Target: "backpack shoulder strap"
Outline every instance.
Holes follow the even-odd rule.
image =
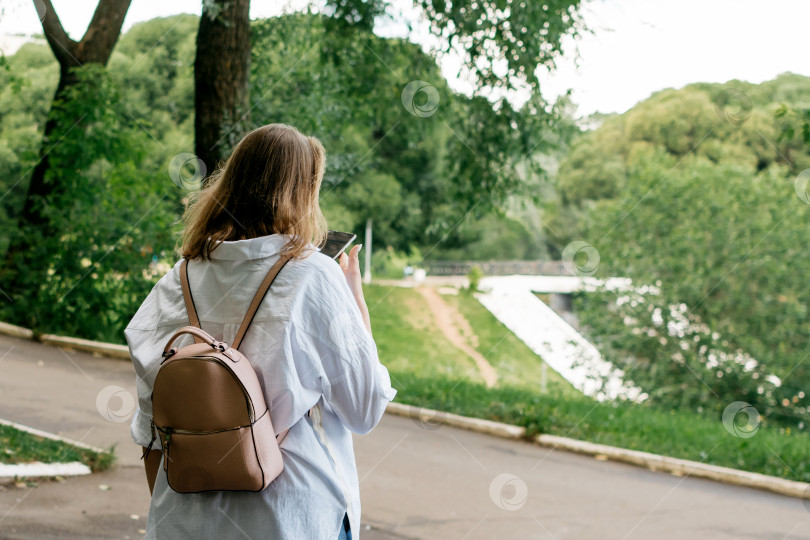
[[[199,328],[201,328],[191,293],[188,278],[188,259],[184,258],[181,264],[180,271],[180,278],[182,291],[189,320],[190,325]],[[195,335],[194,337],[195,343],[201,343],[204,341]]]
[[[276,263],[271,267],[259,288],[251,303],[239,329],[231,345],[234,349],[238,349],[252,321],[266,294],[279,272],[291,258],[290,255],[282,254]]]

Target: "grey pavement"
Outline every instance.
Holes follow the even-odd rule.
[[[800,500],[700,479],[678,477],[587,457],[404,418],[387,415],[371,434],[354,437],[363,506],[363,538],[367,540],[412,539],[685,539],[810,539],[810,512]],[[0,336],[0,417],[101,447],[115,444],[120,463],[114,470],[60,482],[44,481],[34,487],[0,486],[0,539],[103,538],[139,538],[144,527],[149,500],[138,449],[129,439],[127,422],[134,393],[134,373],[129,363]]]

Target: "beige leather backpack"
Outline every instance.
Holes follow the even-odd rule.
[[[282,472],[283,465],[279,445],[289,429],[275,436],[268,408],[257,375],[249,361],[237,350],[241,343],[265,295],[278,273],[290,259],[283,255],[270,269],[254,298],[231,345],[217,340],[201,329],[189,287],[187,260],[182,261],[180,270],[181,284],[190,324],[176,332],[165,346],[162,361],[154,383],[152,398],[153,412],[152,428],[153,438],[143,455],[147,455],[159,433],[163,451],[163,466],[170,488],[181,493],[240,490],[261,491]],[[178,349],[171,346],[183,334],[193,334],[195,343]]]

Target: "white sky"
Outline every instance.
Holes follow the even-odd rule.
[[[575,44],[570,42],[555,74],[542,76],[543,95],[550,101],[571,87],[581,115],[596,112],[623,112],[655,91],[669,87],[678,88],[692,82],[724,82],[733,78],[758,83],[787,71],[810,76],[810,58],[803,40],[810,15],[810,0],[771,0],[767,3],[753,0],[590,0],[584,7],[585,22],[595,32],[577,41],[580,57],[578,64],[574,61]],[[183,12],[200,13],[201,0],[133,0],[124,25],[125,30],[137,22]],[[42,33],[32,0],[1,0],[5,12],[0,20],[0,35]],[[71,38],[78,39],[83,35],[98,0],[53,0],[55,8]],[[251,17],[273,16],[283,12],[281,6],[299,7],[307,4],[306,0],[293,0],[287,3],[270,0],[252,0]],[[452,79],[457,71],[458,59],[449,58],[441,65],[452,86],[462,91],[470,86],[463,81]],[[415,17],[409,0],[395,0],[405,18]],[[387,35],[402,35],[403,24],[388,24],[380,33]],[[430,41],[424,28],[418,28],[411,37],[422,43]]]

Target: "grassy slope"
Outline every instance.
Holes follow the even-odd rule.
[[[746,439],[732,436],[717,419],[682,412],[657,410],[650,407],[598,403],[580,394],[549,369],[548,394],[539,393],[540,360],[472,297],[443,297],[463,313],[479,338],[478,350],[493,364],[501,377],[498,386],[489,390],[475,373],[473,364],[449,344],[438,331],[429,326],[430,318],[424,301],[415,291],[371,286],[366,291],[380,357],[389,369],[394,386],[398,389],[397,401],[526,427],[529,434],[547,433],[731,467],[810,482],[810,436],[763,425],[753,437]]]
[[[459,310],[469,322],[477,336],[479,343],[477,349],[497,370],[500,384],[525,388],[540,392],[541,386],[543,361],[472,296],[465,294],[454,296],[443,296],[445,301]],[[552,395],[574,397],[580,395],[578,391],[555,371],[548,367],[546,371],[548,392]]]
[[[365,289],[365,295],[372,322],[372,328],[378,347],[379,355],[392,373],[411,373],[423,377],[441,377],[455,379],[464,379],[476,382],[483,381],[472,360],[452,346],[432,324],[432,318],[425,300],[417,293],[411,289],[371,286]]]
[[[26,463],[37,461],[44,463],[69,462],[81,462],[87,465],[94,471],[100,471],[108,469],[115,461],[111,451],[100,454],[92,451],[74,447],[62,442],[46,439],[21,431],[9,426],[0,425],[0,462],[8,464]]]

